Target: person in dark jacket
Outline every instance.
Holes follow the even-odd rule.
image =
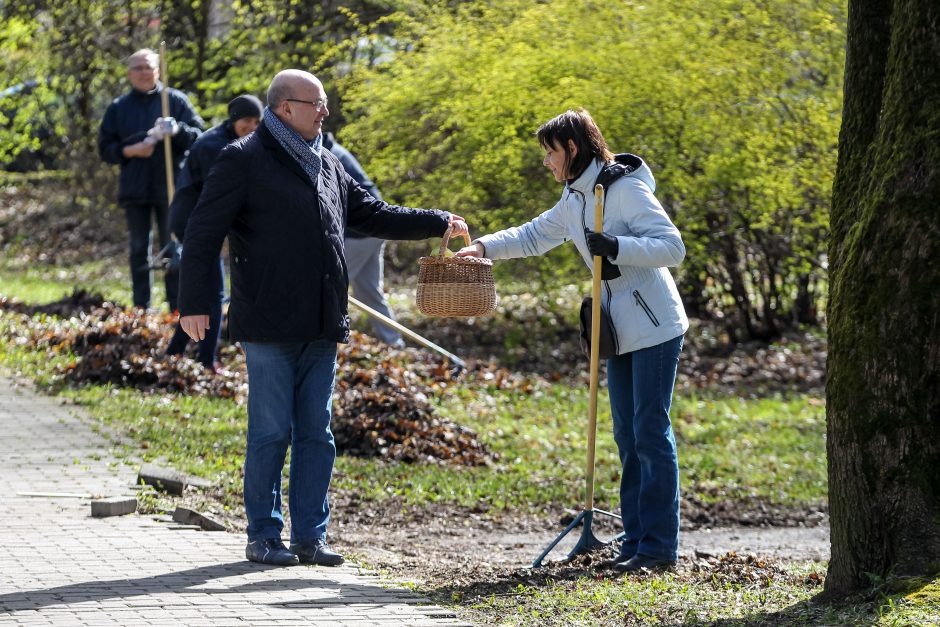
[[[348,228],[345,235],[344,246],[349,278],[353,296],[368,306],[389,318],[394,319],[384,292],[383,279],[383,259],[385,240],[368,236]],[[336,156],[348,174],[376,199],[383,200],[374,182],[367,175],[359,162],[351,152],[334,139],[333,133],[325,132],[323,136],[323,146]],[[403,347],[404,343],[399,332],[376,319],[371,319],[371,324],[376,337],[387,344],[397,347]]]
[[[329,114],[324,88],[315,75],[299,70],[285,70],[274,76],[267,93],[268,108],[256,133],[225,146],[214,165],[187,226],[183,247],[180,300],[182,326],[193,339],[203,340],[210,324],[212,277],[224,237],[228,234],[232,277],[228,329],[231,340],[240,342],[246,354],[249,380],[247,451],[244,472],[245,509],[248,520],[246,556],[251,561],[281,565],[303,562],[325,565],[342,564],[343,557],[330,549],[325,538],[329,517],[328,489],[336,453],[330,424],[338,342],[349,340],[348,285],[343,241],[347,225],[367,235],[389,239],[418,239],[442,236],[450,224],[458,236],[468,233],[464,219],[444,212],[395,206],[377,199],[355,182],[332,153],[322,149],[322,122]],[[288,445],[291,449],[289,500],[291,516],[290,550],[282,544],[281,475]]]
[[[227,144],[254,131],[257,127],[263,113],[263,106],[260,100],[252,95],[240,95],[228,103],[228,120],[204,133],[194,142],[183,164],[181,174],[178,179],[174,199],[170,207],[170,231],[180,242],[184,239],[186,225],[202,191],[206,177],[218,155]],[[217,296],[210,311],[210,330],[198,344],[198,360],[206,367],[216,372],[215,357],[221,330],[222,308],[224,297],[224,263],[220,257],[211,287],[212,294]],[[179,324],[167,350],[168,355],[182,354],[186,348],[189,337]]]
[[[120,165],[118,203],[125,211],[129,233],[129,253],[134,307],[149,308],[151,298],[151,264],[150,260],[152,221],[156,218],[161,249],[170,242],[164,150],[158,146],[166,134],[171,136],[173,166],[176,174],[188,148],[200,134],[204,124],[184,93],[165,87],[159,81],[159,55],[151,50],[142,48],[127,58],[128,76],[132,89],[112,102],[107,108],[99,130],[98,143],[99,153],[104,162]],[[166,295],[171,310],[175,310],[178,290],[178,276],[176,272],[166,272]],[[165,88],[168,94],[170,116],[162,118],[161,95]]]

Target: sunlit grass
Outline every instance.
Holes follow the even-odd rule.
[[[679,625],[700,625],[721,619],[723,624],[733,624],[756,613],[767,614],[782,610],[809,599],[819,590],[818,586],[801,585],[793,580],[764,584],[710,581],[687,574],[666,573],[658,576],[635,576],[619,578],[582,578],[572,581],[556,581],[541,587],[520,587],[515,593],[488,597],[471,608],[481,612],[481,622],[488,623],[486,617],[499,616],[499,625],[514,626]],[[820,564],[801,564],[792,566],[794,571],[820,568]]]
[[[17,299],[30,304],[43,304],[57,300],[70,293],[77,288],[84,288],[99,292],[108,300],[128,305],[132,302],[129,275],[125,264],[111,259],[99,259],[68,267],[56,267],[47,265],[19,263],[15,257],[0,261],[0,296]],[[155,283],[162,287],[159,276],[155,274]],[[154,289],[154,297],[159,299],[158,290]]]
[[[587,391],[560,383],[534,394],[465,387],[439,402],[439,414],[475,430],[497,458],[490,466],[470,468],[434,463],[419,464],[340,456],[333,488],[355,492],[360,499],[379,501],[394,498],[410,505],[443,504],[496,511],[534,512],[552,508],[578,506],[583,501],[587,434]],[[675,405],[677,437],[686,492],[704,500],[762,497],[782,505],[825,500],[824,410],[818,398],[802,397],[793,399],[677,399]],[[247,419],[246,408],[226,399],[170,394],[144,394],[132,389],[88,384],[78,389],[64,387],[58,391],[85,406],[91,414],[130,440],[127,452],[147,459],[161,459],[181,469],[229,485],[234,499],[239,497],[241,468]],[[618,507],[619,465],[605,402],[601,398],[595,480],[597,505],[608,510]],[[54,380],[52,367],[69,359],[66,355],[52,361],[7,340],[0,351],[1,362],[48,383]]]
[[[729,627],[762,626],[849,626],[866,625],[882,627],[935,625],[940,623],[940,604],[924,600],[940,585],[940,579],[919,583],[916,593],[876,592],[838,602],[821,601],[816,596],[822,588],[805,576],[813,572],[824,574],[825,564],[813,562],[797,562],[784,565],[788,575],[778,579],[751,581],[744,577],[737,581],[726,581],[700,574],[686,572],[616,578],[604,577],[554,581],[542,586],[519,585],[515,590],[464,601],[473,618],[480,624],[497,624],[502,626],[553,627],[608,625],[720,625]],[[462,597],[451,591],[452,596]]]
[[[392,497],[412,505],[435,503],[499,511],[541,511],[547,508],[576,507],[583,501],[586,464],[588,393],[586,387],[560,382],[529,393],[491,389],[481,385],[453,387],[437,401],[439,415],[474,429],[497,457],[492,466],[460,469],[446,464],[410,464],[344,456],[338,459],[334,489],[355,491],[360,498],[379,501]],[[759,498],[785,505],[820,502],[826,498],[824,405],[822,399],[813,397],[747,399],[709,395],[690,397],[679,395],[675,398],[672,414],[677,440],[684,493],[705,501]],[[246,409],[226,400],[182,395],[148,395],[130,390],[88,385],[77,391],[67,391],[102,420],[131,435],[146,458],[160,458],[203,477],[217,475],[226,483],[239,474],[244,445]],[[0,266],[0,295],[14,296],[29,303],[56,300],[76,285],[92,285],[111,299],[129,298],[125,268],[100,260],[64,270]],[[595,486],[597,506],[612,510],[618,507],[619,462],[614,442],[606,389],[601,389],[598,405]],[[7,344],[2,357],[8,365],[29,359],[29,348]],[[52,365],[41,360],[33,368],[35,377],[50,378]],[[240,482],[231,482],[232,490],[240,490]]]

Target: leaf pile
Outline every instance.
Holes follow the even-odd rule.
[[[5,310],[32,316],[38,314],[43,314],[60,317],[69,317],[93,310],[105,306],[105,299],[101,294],[89,292],[81,288],[77,288],[70,294],[65,296],[59,300],[43,305],[29,305],[16,300],[11,300],[0,296],[0,308]]]
[[[428,319],[404,308],[396,313],[400,321],[418,333],[468,359],[471,378],[486,376],[499,386],[524,387],[533,377],[554,380],[569,379],[586,385],[588,365],[578,342],[577,311],[586,284],[565,284],[546,290],[534,286],[529,294],[500,293],[498,309],[490,316],[466,319]],[[17,266],[66,266],[95,259],[122,259],[126,253],[126,227],[122,217],[100,206],[76,204],[70,185],[50,182],[41,186],[0,187],[0,248],[10,263]],[[721,321],[693,320],[680,358],[678,390],[717,389],[737,394],[761,394],[792,391],[821,394],[825,385],[826,342],[823,336],[800,332],[785,332],[783,338],[773,343],[734,343]],[[404,285],[410,277],[395,276],[395,265],[413,274],[413,258],[395,264],[391,258],[386,267],[386,286],[398,284],[412,301],[415,287]],[[519,375],[500,375],[496,364],[510,369]],[[70,314],[48,311],[63,317]],[[474,367],[470,360],[484,364]]]
[[[18,263],[32,265],[39,263],[62,266],[96,259],[119,258],[126,255],[127,237],[124,217],[116,212],[100,206],[91,206],[75,203],[69,183],[47,181],[39,188],[28,185],[0,187],[0,248],[7,256],[14,252]]]
[[[429,394],[435,394],[446,387],[448,375],[443,363],[420,376],[415,370],[402,367],[401,361],[388,354],[375,361],[372,357],[375,353],[360,341],[353,341],[339,355],[339,366],[343,374],[337,381],[337,394],[341,401],[336,405],[333,433],[338,447],[349,454],[368,457],[376,456],[411,462],[441,460],[463,465],[483,465],[493,458],[471,430],[437,417],[429,400]],[[427,373],[432,376],[432,390],[426,389]]]
[[[785,336],[783,340],[772,344],[750,343],[739,345],[715,355],[692,347],[683,349],[679,365],[679,386],[683,388],[712,389],[721,388],[740,393],[762,394],[786,391],[794,391],[808,393],[822,393],[825,387],[825,367],[827,355],[827,345],[825,339],[808,333],[792,333]]]
[[[717,590],[725,589],[730,585],[740,585],[749,587],[766,588],[778,582],[793,583],[815,586],[822,584],[822,578],[816,573],[808,577],[796,575],[789,572],[780,565],[752,554],[739,556],[734,550],[717,557],[709,555],[698,555],[684,571],[690,573],[698,580],[710,584]]]
[[[67,360],[56,367],[66,380],[73,383],[107,383],[161,393],[169,392],[227,397],[244,403],[248,390],[244,356],[232,345],[224,346],[219,355],[225,367],[218,375],[189,358],[164,355],[176,321],[170,314],[155,314],[123,309],[96,296],[77,291],[62,300],[39,307],[0,299],[0,308],[21,315],[19,320],[5,329],[19,344],[27,344],[52,356],[64,356]],[[449,364],[425,352],[412,349],[397,350],[354,332],[349,344],[340,346],[334,408],[333,429],[338,451],[347,454],[415,462],[436,461],[457,464],[482,465],[494,458],[471,430],[439,417],[429,399],[442,393],[451,382]],[[523,379],[500,372],[490,377],[504,387],[526,385]]]
[[[438,344],[459,347],[462,355],[511,367],[515,372],[544,377],[552,380],[569,379],[587,384],[589,363],[580,346],[576,313],[581,297],[576,285],[558,287],[554,299],[540,293],[517,295],[501,295],[497,310],[490,316],[466,319],[411,318],[405,310],[399,317],[405,324]],[[734,394],[760,395],[779,392],[822,393],[825,386],[826,341],[824,336],[803,332],[786,332],[777,342],[732,342],[719,323],[693,319],[679,359],[678,392],[702,389],[717,389]],[[606,384],[606,376],[602,374],[601,379]]]

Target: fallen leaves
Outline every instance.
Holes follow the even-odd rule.
[[[226,346],[220,355],[225,367],[218,374],[185,357],[164,355],[176,322],[173,316],[125,309],[86,292],[79,290],[59,301],[38,307],[0,299],[0,308],[21,315],[21,319],[7,331],[51,356],[67,356],[67,361],[57,367],[62,377],[73,384],[94,383],[133,387],[149,393],[171,392],[222,397],[244,403],[248,390],[244,357],[236,347]],[[435,355],[412,349],[394,349],[355,332],[349,344],[340,346],[334,402],[333,431],[338,451],[347,454],[412,462],[434,462],[483,466],[496,458],[471,430],[439,416],[430,400],[452,385],[449,366]],[[502,387],[525,386],[525,380],[500,371],[496,377]]]

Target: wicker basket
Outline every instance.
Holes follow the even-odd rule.
[[[416,299],[418,309],[428,317],[468,317],[488,314],[495,309],[497,301],[492,269],[492,260],[483,258],[469,257],[444,257],[451,234],[450,227],[443,237],[439,255],[430,257],[422,257],[419,261],[419,272]],[[465,234],[464,238],[469,246],[471,240]]]

